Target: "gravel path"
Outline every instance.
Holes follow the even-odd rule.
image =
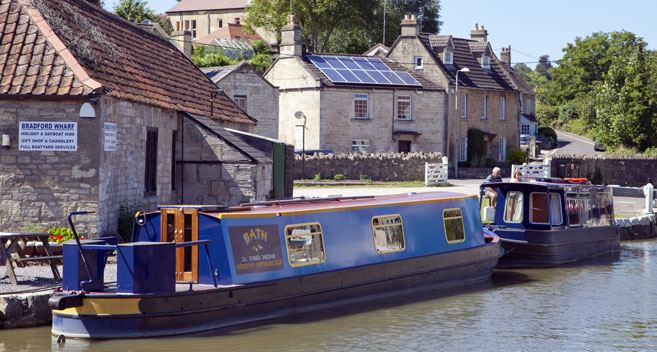
[[[47,289],[53,289],[62,285],[61,280],[57,280],[53,278],[53,274],[49,265],[43,265],[37,264],[35,265],[29,265],[23,268],[15,268],[14,271],[17,277],[18,285],[13,285],[5,271],[4,265],[0,265],[0,272],[2,273],[0,277],[0,294],[37,291]],[[112,281],[116,281],[116,264],[112,263],[107,263],[105,270],[104,282]],[[63,270],[61,265],[57,266],[61,275]]]

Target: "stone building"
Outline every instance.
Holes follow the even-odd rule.
[[[514,83],[519,92],[519,98],[520,106],[519,110],[520,114],[520,123],[519,131],[520,135],[528,135],[532,136],[537,134],[539,124],[536,115],[536,96],[532,89],[522,78],[520,74],[511,68],[511,46],[507,47],[502,47],[500,54],[500,62],[503,68],[509,72]]]
[[[226,0],[222,1],[210,0],[182,0],[172,8],[166,12],[173,28],[176,31],[188,30],[192,32],[193,39],[201,38],[206,36],[231,24],[241,24],[246,16],[245,9],[250,0]],[[256,33],[270,43],[276,42],[276,38],[275,34],[260,29],[256,29]]]
[[[510,55],[508,62],[504,63],[495,56],[488,40],[488,33],[483,26],[475,26],[470,39],[455,38],[450,35],[437,35],[420,32],[420,26],[414,17],[407,16],[402,23],[402,32],[390,49],[387,57],[398,62],[409,70],[439,86],[447,88],[448,98],[445,108],[449,116],[449,157],[453,158],[457,154],[460,161],[468,160],[467,139],[467,129],[474,128],[484,131],[484,142],[485,156],[502,161],[506,160],[507,149],[519,146],[520,118],[521,112],[533,117],[533,97],[520,78],[510,67]],[[470,72],[459,72],[458,97],[459,105],[457,122],[455,102],[456,73],[467,67]],[[455,153],[455,142],[458,138],[459,152]]]
[[[22,230],[32,225],[47,226],[64,226],[69,211],[86,210],[96,212],[80,218],[81,230],[91,235],[116,233],[120,209],[154,210],[157,205],[183,202],[232,204],[264,199],[270,194],[272,186],[272,158],[238,140],[225,127],[251,132],[257,122],[237,106],[169,42],[83,0],[0,0],[0,135],[10,142],[0,150],[0,231]]]
[[[445,152],[446,95],[443,89],[418,75],[412,74],[391,60],[375,58],[364,55],[306,54],[302,52],[301,33],[299,26],[294,23],[294,16],[289,16],[288,23],[283,29],[279,57],[265,74],[265,78],[279,88],[279,139],[295,145],[297,150],[329,149],[337,153],[364,152],[409,152],[414,151]]]
[[[276,139],[278,136],[278,117],[279,95],[278,88],[273,85],[247,63],[243,62],[239,64],[229,66],[202,68],[203,72],[228,96],[245,112],[250,116],[256,119],[258,123],[254,130],[256,134]]]

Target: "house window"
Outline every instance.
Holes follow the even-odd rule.
[[[530,125],[524,124],[522,125],[521,126],[521,134],[526,135],[528,135],[530,132]]]
[[[415,56],[414,59],[414,68],[417,69],[422,69],[423,67],[423,58],[420,56]]]
[[[289,225],[285,227],[285,238],[287,249],[289,264],[294,267],[320,263],[325,262],[325,254],[321,227],[319,223],[301,224]]]
[[[221,19],[217,19],[217,28],[220,29],[223,27],[223,20]]]
[[[401,217],[400,215],[386,215],[382,216],[376,216],[372,218],[372,227],[375,249],[378,254],[401,251],[405,250],[405,245],[403,229]]]
[[[499,156],[498,160],[501,161],[506,161],[506,139],[502,138],[499,141]]]
[[[176,157],[175,159],[176,143],[177,131],[173,131],[172,134],[171,155],[171,189],[173,192],[176,188]]]
[[[483,57],[482,55],[482,68],[486,69],[490,69],[490,57],[484,55]]]
[[[501,97],[500,100],[500,120],[505,120],[505,97]]]
[[[485,95],[482,96],[481,115],[481,119],[486,119],[487,117],[486,111],[487,109],[487,96]]]
[[[412,115],[411,96],[398,96],[397,99],[397,118],[399,119],[408,120],[412,119]]]
[[[352,143],[352,152],[355,153],[369,153],[370,151],[370,140],[353,140]]]
[[[368,94],[354,94],[354,118],[359,119],[368,119]]]
[[[145,162],[144,194],[144,196],[152,196],[156,195],[157,185],[157,156],[158,134],[158,129],[149,127],[147,131],[146,147]]]
[[[196,31],[196,20],[192,20],[191,23],[192,38],[195,39],[196,37],[197,32]]]
[[[240,19],[241,18],[237,17],[235,19],[235,24],[239,24],[238,25],[240,24]]]
[[[185,20],[184,23],[184,29],[182,30],[189,30],[190,28],[190,22],[189,20]]]
[[[236,95],[235,97],[234,95],[236,105],[246,112],[247,102],[247,97],[243,95]]]
[[[467,116],[467,96],[466,94],[462,94],[461,97],[461,116],[462,118],[466,118]]]
[[[505,208],[504,215],[504,221],[508,223],[518,223],[522,222],[523,214],[523,193],[518,191],[512,191],[507,193],[506,198]]]
[[[446,49],[444,49],[443,56],[443,62],[446,64],[453,64],[453,52],[449,51]]]
[[[180,31],[181,29],[181,21],[176,21],[176,31]]]
[[[528,98],[526,104],[526,111],[524,111],[528,114],[532,114],[532,102],[531,98]]]
[[[458,207],[453,209],[447,209],[443,210],[443,218],[445,233],[446,238],[448,243],[457,243],[465,241],[465,234],[462,213]]]
[[[459,147],[459,161],[463,162],[467,161],[467,138],[460,138]]]

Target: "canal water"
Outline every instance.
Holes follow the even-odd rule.
[[[231,330],[217,331],[194,336],[136,340],[126,340],[77,343],[71,339],[59,346],[51,340],[48,327],[0,331],[0,350],[16,352],[29,351],[169,351],[184,352],[209,351],[490,351],[657,351],[657,241],[623,242],[620,258],[609,261],[562,268],[523,270],[497,270],[489,282],[457,291],[427,292],[371,304],[348,307],[310,315]]]

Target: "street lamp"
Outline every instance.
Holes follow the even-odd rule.
[[[302,180],[304,179],[305,175],[305,134],[306,118],[305,114],[301,111],[297,111],[295,114],[295,118],[298,119],[303,119],[303,125],[299,126],[298,124],[297,127],[301,127],[302,131],[301,135],[302,143]],[[296,138],[298,142],[298,132]]]
[[[466,73],[470,71],[469,67],[465,67],[456,71],[456,77],[455,100],[455,139],[454,162],[454,178],[458,178],[458,168],[459,150],[458,146],[459,140],[459,118],[458,109],[459,111],[458,96],[459,98],[458,89],[459,80],[458,77],[460,71]]]

